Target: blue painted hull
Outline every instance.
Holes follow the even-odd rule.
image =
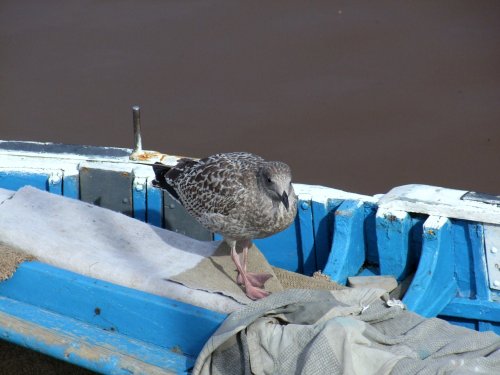
[[[0,284],[0,337],[18,344],[98,372],[118,374],[143,373],[187,373],[205,342],[226,317],[222,314],[84,276],[37,262],[26,262],[21,265],[12,278]]]

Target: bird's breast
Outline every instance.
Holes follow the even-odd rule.
[[[293,200],[290,205],[288,211],[282,203],[273,202],[269,200],[270,201],[260,205],[259,209],[246,211],[244,215],[241,219],[241,221],[247,228],[252,230],[255,233],[253,238],[263,238],[279,232],[285,229],[294,221],[296,214],[296,200]]]

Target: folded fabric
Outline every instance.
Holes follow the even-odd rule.
[[[340,374],[361,375],[378,374],[500,374],[500,337],[492,332],[479,332],[452,325],[440,319],[426,319],[403,309],[402,304],[389,303],[387,294],[381,289],[361,289],[327,290],[290,290],[276,293],[265,299],[253,303],[237,312],[232,313],[208,341],[197,359],[193,372],[194,375],[279,374]]]

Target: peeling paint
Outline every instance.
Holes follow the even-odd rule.
[[[183,354],[183,352],[180,346],[179,347],[178,345],[173,347],[172,346],[171,351],[174,353],[179,354]]]
[[[353,214],[353,212],[351,211],[340,210],[336,210],[334,214],[336,216],[340,216],[351,217]]]
[[[154,164],[154,162],[159,162],[168,166],[172,166],[176,165],[179,159],[184,158],[188,158],[183,156],[165,154],[155,151],[140,151],[130,154],[130,160],[147,164]],[[189,157],[188,159],[198,160],[195,158]]]
[[[56,329],[49,329],[4,313],[0,311],[0,320],[2,324],[3,333],[2,336],[10,341],[44,353],[60,359],[68,361],[95,371],[104,372],[108,372],[112,368],[114,373],[120,374],[128,373],[139,374],[158,375],[175,374],[176,372],[149,364],[138,358],[134,358],[128,354],[120,352],[117,348],[105,343],[99,344],[93,344],[85,337],[77,337],[65,332],[61,332]],[[14,336],[22,339],[13,340]],[[10,333],[4,331],[9,330]]]

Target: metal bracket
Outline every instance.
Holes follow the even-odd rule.
[[[132,192],[131,188],[133,183],[133,176],[131,172],[127,171],[110,170],[102,169],[103,167],[99,165],[92,167],[88,165],[80,167],[80,194],[81,200],[87,202],[119,212],[121,212],[129,216],[133,216],[133,205]]]
[[[474,201],[491,204],[498,205],[500,206],[500,195],[492,195],[484,193],[472,192],[473,191],[469,192],[468,192],[461,197],[461,200],[465,200]]]
[[[500,290],[500,225],[484,224],[485,249],[487,264],[488,275],[489,285],[491,289]]]

